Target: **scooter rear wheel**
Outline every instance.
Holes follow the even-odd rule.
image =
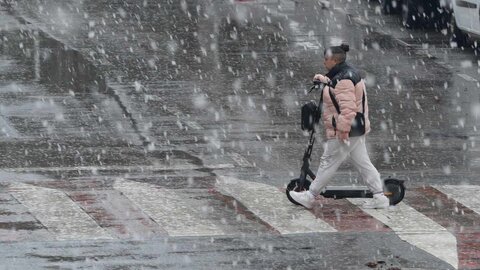
[[[403,181],[400,181],[396,179],[389,178],[384,181],[385,187],[385,193],[387,197],[388,197],[390,201],[390,205],[395,205],[402,201],[405,195],[405,187],[403,183]]]
[[[299,182],[300,184],[300,179],[298,178],[290,181],[290,182],[287,186],[286,191],[287,199],[288,197],[289,201],[293,203],[293,204],[300,205],[299,203],[294,200],[293,199],[290,195],[289,192],[293,190],[294,191],[298,191],[296,192],[307,190],[309,189],[311,183],[309,180],[305,180],[303,189],[300,189]]]

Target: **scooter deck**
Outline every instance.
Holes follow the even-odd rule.
[[[333,186],[331,187],[327,187],[324,192],[321,193],[322,196],[328,198],[340,199],[347,198],[371,198],[373,197],[373,193],[366,187],[362,186],[355,187],[349,186]]]
[[[327,198],[341,199],[346,198],[373,198],[373,193],[365,186],[328,186],[320,195]],[[389,199],[391,205],[395,205],[401,202],[405,195],[405,191],[404,180],[400,180],[391,178],[388,178],[384,180],[385,187],[384,188],[384,193]],[[311,182],[308,180],[306,178],[300,186],[300,179],[299,178],[295,179],[292,179],[287,186],[286,191],[287,198],[294,204],[299,204],[291,198],[289,192],[293,190],[297,191],[308,190],[310,186]]]

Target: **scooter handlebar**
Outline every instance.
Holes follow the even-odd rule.
[[[313,84],[310,89],[310,92],[314,90],[315,89],[323,89],[323,88],[326,84],[319,80],[315,80],[314,79]]]
[[[331,83],[331,81],[329,81],[326,83],[319,80],[313,80],[313,85],[310,89],[310,92],[314,90],[315,89],[322,89],[326,86],[333,87]]]

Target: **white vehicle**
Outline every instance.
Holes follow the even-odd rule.
[[[463,47],[467,45],[469,38],[480,39],[480,0],[457,0],[453,2],[453,11],[452,28],[453,28],[452,35],[452,41],[457,43],[457,47]]]

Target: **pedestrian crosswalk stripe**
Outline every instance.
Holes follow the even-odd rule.
[[[204,236],[223,235],[226,233],[212,222],[202,211],[202,207],[207,206],[196,200],[191,199],[175,190],[162,188],[151,184],[125,180],[116,180],[114,184],[114,189],[121,191],[126,196],[134,203],[138,206],[151,218],[158,223],[172,236]]]
[[[480,214],[480,196],[479,198],[480,190],[480,186],[474,185],[444,185],[442,186],[432,186],[436,189],[447,195],[449,198],[453,199],[458,202],[467,207],[478,214]]]
[[[302,209],[292,204],[287,200],[284,192],[279,191],[277,187],[261,183],[245,181],[231,177],[219,177],[216,184],[216,189],[221,193],[233,197],[246,207],[259,218],[271,226],[282,234],[290,234],[316,232],[336,232],[334,228],[322,220],[317,218],[310,212]]]
[[[125,196],[122,195],[120,191],[114,190],[80,190],[68,192],[69,197],[75,202],[99,224],[115,237],[121,239],[129,239],[138,240],[151,239],[157,236],[163,236],[168,233],[161,229],[156,222],[155,222]]]
[[[458,267],[457,242],[455,236],[429,218],[402,202],[395,206],[387,209],[361,209],[382,222],[389,227],[403,240],[427,252],[448,263],[457,269]],[[365,199],[354,199],[350,198],[349,201],[356,205],[361,205]]]
[[[9,190],[12,195],[21,203],[26,206],[30,213],[37,219],[54,235],[57,240],[75,240],[98,239],[114,239],[88,215],[64,193],[55,189],[45,188],[23,183],[12,183]]]

